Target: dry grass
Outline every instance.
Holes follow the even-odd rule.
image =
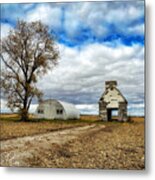
[[[5,118],[19,118],[19,115],[14,113],[10,114],[9,112],[8,114],[6,113],[2,114],[0,114],[0,116],[2,119]]]
[[[0,140],[4,140],[14,138],[39,134],[45,133],[62,129],[71,128],[77,126],[77,127],[83,125],[83,123],[79,120],[80,121],[74,120],[70,121],[54,120],[47,120],[49,121],[44,120],[40,120],[38,121],[31,118],[35,117],[33,115],[29,115],[30,117],[30,122],[20,122],[19,119],[19,115],[17,114],[1,114],[1,118],[0,122],[1,128],[1,133]]]
[[[20,118],[19,114],[15,113],[2,113],[4,114],[0,114],[0,118],[2,119],[9,120],[16,120]],[[29,114],[29,118],[35,118],[35,115],[33,114]]]
[[[103,123],[99,121],[99,116],[95,115],[82,115],[80,116],[80,120],[62,121],[56,120],[58,121],[48,120],[49,121],[42,120],[34,122],[19,122],[19,115],[17,114],[1,114],[1,119],[0,123],[1,127],[1,133],[0,140],[4,140],[13,138],[27,136],[37,134],[45,133],[57,130],[75,127],[76,126],[82,126],[89,123],[97,122],[101,123]],[[132,117],[131,120],[135,122],[143,122],[144,120],[144,118],[138,117]],[[33,116],[34,115],[30,115],[30,121]]]
[[[70,140],[66,143],[61,145],[55,144],[49,144],[49,148],[41,148],[31,156],[33,157],[26,159],[28,166],[35,167],[42,167],[65,168],[79,168],[112,169],[145,169],[145,158],[144,135],[144,118],[140,117],[131,117],[131,123],[125,123],[109,122],[105,123],[101,122],[95,122],[98,120],[98,116],[82,116],[80,121],[50,121],[30,122],[26,123],[13,121],[8,120],[4,120],[0,121],[1,125],[1,140],[24,136],[44,133],[62,129],[71,128],[77,126],[81,126],[88,125],[90,122],[98,124],[98,126],[105,124],[106,128],[95,132],[93,132],[90,130],[85,133],[85,135],[79,134],[76,139]],[[4,118],[17,118],[15,117],[11,116],[6,117]]]
[[[134,122],[144,122],[144,117],[131,117],[130,120]]]
[[[100,121],[100,117],[97,115],[81,115],[80,118],[80,120],[85,121]]]
[[[106,129],[98,131],[94,133],[88,131],[85,136],[79,136],[79,138],[72,140],[65,144],[61,145],[53,144],[51,149],[47,150],[46,153],[42,151],[37,154],[37,152],[29,162],[30,166],[37,167],[43,167],[66,168],[84,168],[107,169],[121,169],[140,170],[145,168],[145,159],[144,154],[145,156],[144,141],[144,126],[143,121],[139,123],[107,123]]]
[[[56,131],[68,128],[83,126],[84,124],[80,122],[75,121],[68,123],[70,122],[60,121],[61,122],[55,121],[49,121],[31,122],[22,122],[10,121],[6,121],[2,120],[4,121],[0,121],[1,129],[1,133],[0,140],[4,140],[9,139],[26,136],[30,136],[32,135],[45,133],[49,132]]]
[[[96,121],[101,121],[100,117],[97,115],[81,115],[80,118],[80,120],[85,121],[91,121],[96,122],[94,121],[98,122]],[[129,117],[129,120],[132,122],[143,122],[144,121],[144,117],[139,117],[133,116],[135,117]],[[112,119],[115,120],[119,117],[116,116],[113,116]]]

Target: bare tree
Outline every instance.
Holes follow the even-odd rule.
[[[55,44],[54,37],[48,31],[48,27],[42,24],[40,21],[27,23],[23,21],[18,21],[16,28],[10,32],[8,36],[2,39],[1,44],[1,55],[0,55],[2,62],[1,81],[1,85],[4,93],[7,98],[7,105],[11,110],[18,109],[21,115],[21,120],[26,121],[28,120],[28,111],[33,98],[35,97],[40,98],[42,94],[40,90],[35,86],[39,76],[40,77],[43,75],[50,69],[50,70],[57,64],[59,53],[57,48]]]

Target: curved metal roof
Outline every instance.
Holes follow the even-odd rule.
[[[80,114],[79,110],[75,107],[76,106],[70,103],[66,102],[64,102],[59,100],[55,100],[58,102],[62,105],[66,113],[67,118],[75,118],[75,117],[79,118]]]
[[[54,99],[48,99],[43,101],[39,104],[47,104],[45,103],[49,104],[54,101],[57,103],[59,103],[62,107],[63,108],[66,115],[66,119],[75,119],[76,117],[76,119],[80,117],[80,112],[79,111],[75,106],[75,105],[70,103]]]

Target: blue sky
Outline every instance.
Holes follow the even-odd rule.
[[[97,102],[104,89],[104,82],[107,80],[117,80],[119,87],[129,102],[129,114],[136,115],[144,115],[144,1],[104,2],[83,2],[61,3],[44,3],[22,4],[2,4],[1,31],[1,37],[6,37],[9,30],[14,28],[18,19],[24,20],[29,22],[39,20],[49,26],[49,31],[55,34],[61,57],[58,67],[51,72],[50,72],[38,82],[38,86],[42,88],[46,98],[50,97],[75,103],[82,113],[98,113],[98,107]],[[34,103],[31,107],[32,111],[36,107],[35,100]],[[4,104],[3,109],[6,109]]]

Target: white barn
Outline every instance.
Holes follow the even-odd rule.
[[[80,113],[78,109],[76,109],[76,108],[73,104],[57,100],[51,99],[47,99],[49,100],[45,100],[41,102],[40,102],[36,110],[36,114],[37,118],[53,119],[60,119],[64,120],[71,119],[79,119],[80,117]]]
[[[113,110],[117,110],[118,112],[118,121],[128,121],[127,114],[127,106],[128,102],[127,101],[123,95],[117,87],[117,81],[106,81],[105,84],[105,90],[103,94],[101,96],[99,100],[99,114],[101,118],[103,121],[107,121],[111,120],[112,112]]]

